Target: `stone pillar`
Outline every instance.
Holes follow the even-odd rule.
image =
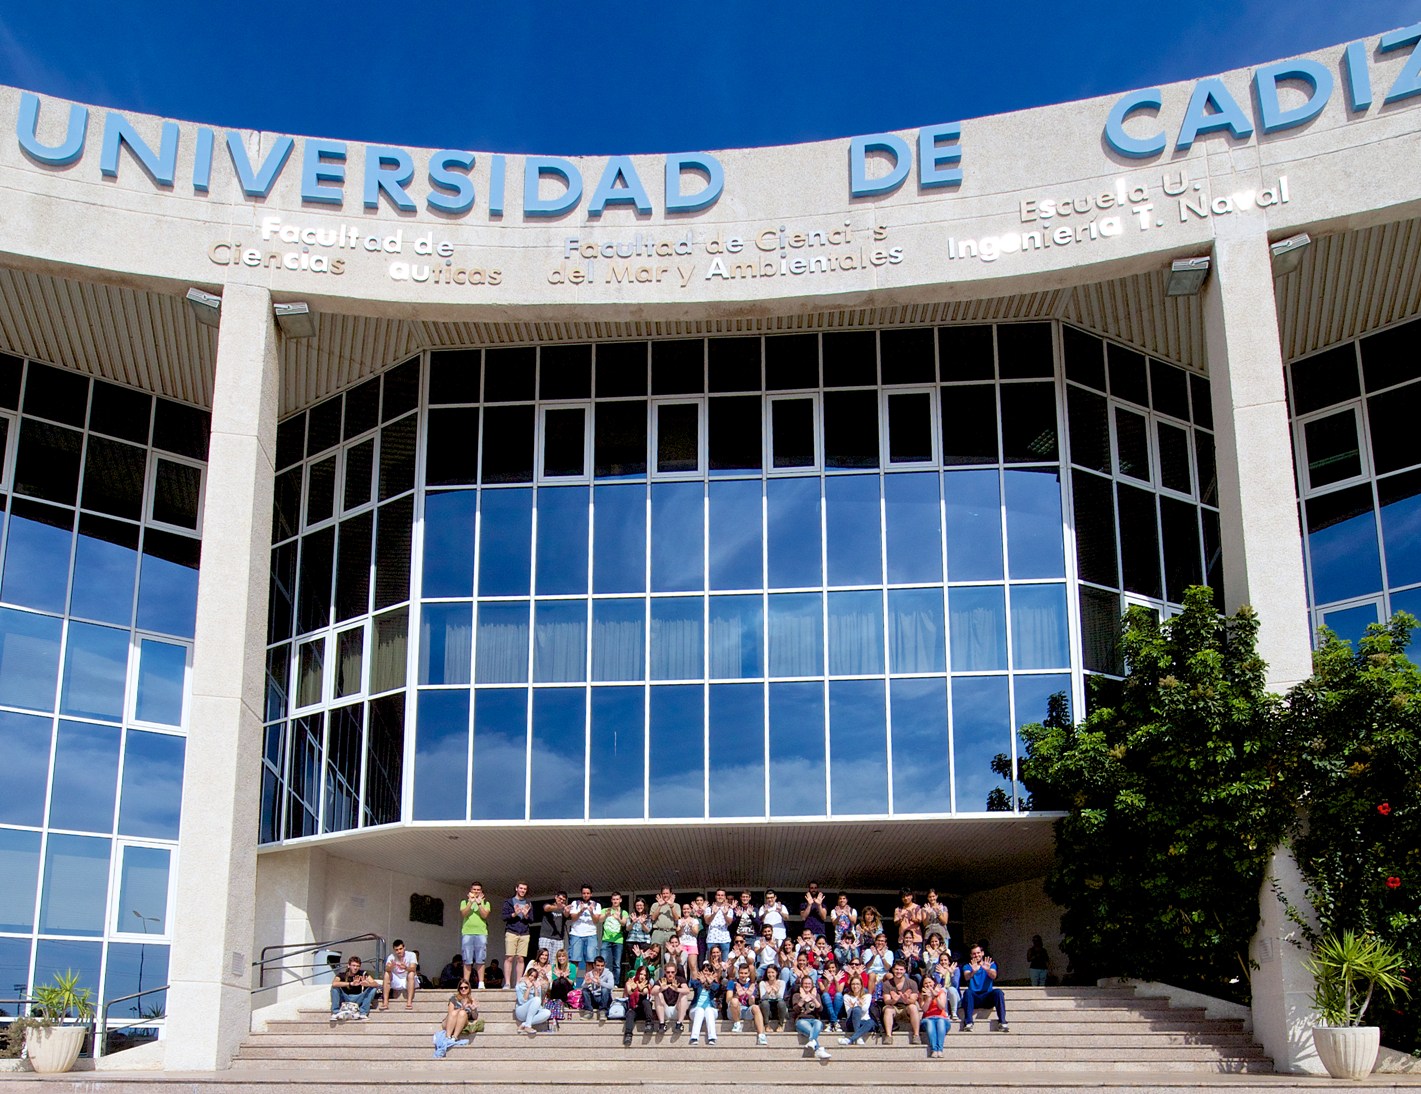
[[[1259,652],[1268,664],[1267,685],[1280,693],[1311,674],[1311,641],[1285,384],[1266,224],[1258,217],[1230,225],[1230,232],[1216,239],[1212,273],[1202,297],[1216,439],[1223,555],[1225,605],[1231,610],[1248,603],[1260,614]],[[1261,923],[1250,950],[1259,967],[1252,979],[1254,1034],[1281,1071],[1306,1070],[1313,1054],[1309,1029],[1311,979],[1303,966],[1306,952],[1295,944],[1297,934],[1273,888],[1274,882],[1296,907],[1306,904],[1295,865],[1286,847],[1278,849],[1260,894]]]
[[[231,284],[224,292],[218,343],[191,686],[191,710],[185,768],[165,1059],[168,1070],[225,1069],[250,1026],[261,732],[279,367],[271,295],[265,288]]]

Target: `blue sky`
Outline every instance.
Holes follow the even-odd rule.
[[[985,3],[720,0],[691,9],[639,0],[614,5],[426,2],[226,0],[207,5],[141,0],[64,0],[38,3],[4,0],[0,25],[0,82],[104,106],[223,125],[391,144],[572,155],[705,150],[840,137],[976,117],[1184,79],[1267,61],[1421,22],[1421,0],[1241,0],[1152,5],[1133,0]]]

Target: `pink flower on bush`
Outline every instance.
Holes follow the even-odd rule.
[[[1394,890],[1400,887],[1402,883],[1401,878],[1396,876],[1389,876],[1386,880],[1386,886],[1390,889]]]
[[[1377,811],[1383,816],[1388,816],[1391,811],[1391,807],[1388,802],[1384,801],[1377,806]]]

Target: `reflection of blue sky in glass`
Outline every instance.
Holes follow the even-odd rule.
[[[652,590],[657,592],[698,590],[703,588],[703,522],[704,516],[703,485],[698,482],[685,483],[658,483],[652,489],[651,554]]]
[[[1065,577],[1059,473],[1055,469],[1044,470],[1006,470],[1003,477],[1006,501],[1009,573],[1012,579]]]
[[[942,581],[942,549],[940,531],[939,479],[935,473],[888,474],[884,478],[884,497],[887,547],[887,575],[889,583]]]
[[[1325,612],[1321,622],[1340,638],[1351,642],[1354,651],[1360,648],[1359,643],[1369,625],[1378,622],[1378,606],[1374,603],[1367,603],[1357,606]]]
[[[56,975],[72,971],[80,974],[77,987],[87,987],[98,995],[102,944],[98,942],[69,941],[52,939],[40,939],[36,944],[34,981],[36,985],[52,983]]]
[[[813,478],[774,478],[767,481],[767,549],[769,584],[771,588],[818,587],[821,583],[820,521],[820,479]]]
[[[1421,493],[1416,493],[1382,505],[1380,512],[1388,582],[1391,586],[1406,585],[1421,581]]]
[[[111,840],[79,836],[50,834],[46,849],[39,928],[41,933],[95,936],[103,934],[109,871]]]
[[[594,493],[593,588],[597,593],[642,592],[646,587],[646,487],[640,484],[630,485],[598,486]]]
[[[530,588],[532,505],[532,490],[518,489],[485,489],[481,491],[480,547],[478,588],[481,596],[512,595],[528,595]]]
[[[942,678],[894,680],[890,686],[892,751],[893,759],[893,807],[895,813],[944,813],[950,811],[950,774],[948,750],[947,695],[946,680]]]
[[[764,669],[763,646],[762,605],[760,596],[716,596],[709,600],[710,632],[710,678],[754,678],[762,675]]]
[[[591,717],[589,815],[592,819],[642,817],[644,812],[643,783],[645,733],[644,726],[644,690],[639,687],[594,688],[591,693]]]
[[[135,714],[138,720],[158,724],[177,726],[181,724],[184,679],[188,648],[145,638],[140,643],[140,652]]]
[[[531,791],[530,815],[534,818],[562,819],[584,817],[585,695],[583,689],[534,689],[533,698],[530,785]]]
[[[0,754],[7,758],[0,768],[0,823],[36,826],[42,825],[48,776],[52,721],[47,717],[0,711]],[[0,979],[0,991],[5,986]],[[0,877],[8,876],[0,870]]]
[[[193,637],[196,611],[198,573],[196,568],[182,565],[151,555],[144,555],[140,569],[137,624],[142,629],[189,638]]]
[[[709,525],[708,548],[709,581],[711,589],[759,589],[762,584],[762,489],[760,480],[712,482],[709,487]]]
[[[59,653],[61,620],[8,609],[0,609],[0,704],[47,711],[54,709]]]
[[[831,811],[836,815],[886,813],[888,804],[887,737],[884,686],[881,680],[833,681],[829,688],[830,762],[831,778]]]
[[[854,475],[850,476],[829,476],[825,481],[826,508],[825,525],[829,586],[881,584],[880,488],[878,475]]]
[[[1021,669],[1068,668],[1070,663],[1066,598],[1066,587],[1062,584],[1042,585],[1012,585],[1011,593],[1012,652],[1014,667]]]
[[[999,580],[1002,576],[1002,536],[998,472],[993,469],[946,472],[943,477],[946,520],[947,576],[949,581]]]
[[[709,690],[709,811],[711,816],[732,817],[764,816],[765,811],[765,750],[763,690],[759,684],[713,685]]]
[[[997,754],[1011,752],[1011,733],[1007,678],[1003,676],[987,677],[959,677],[952,680],[952,723],[957,812],[985,812],[989,791],[996,787],[1008,790],[1007,785],[991,769],[991,762]]]
[[[700,817],[704,815],[704,753],[703,692],[701,686],[681,686],[652,687],[650,705],[650,746],[649,769],[650,816],[655,817]]]
[[[105,833],[113,831],[114,808],[117,790],[120,732],[117,728],[61,721],[56,745],[50,811],[50,826],[58,828]]]
[[[589,512],[589,490],[585,487],[540,488],[537,497],[537,524],[536,581],[538,593],[543,595],[578,594],[587,592]]]
[[[1058,692],[1064,692],[1067,699],[1067,717],[1070,717],[1071,680],[1067,674],[1046,674],[1042,675],[1016,675],[1013,680],[1015,707],[1015,718],[1018,730],[1017,753],[1018,765],[1026,756],[1025,742],[1021,740],[1019,730],[1022,725],[1042,722],[1047,717],[1047,706],[1050,696]],[[1016,788],[1020,809],[1026,809],[1026,789],[1019,781]]]
[[[173,840],[178,838],[185,742],[183,738],[171,735],[130,730],[127,734],[119,813],[119,834]]]
[[[425,498],[423,533],[423,595],[427,597],[469,597],[473,590],[474,548],[478,494],[472,490],[428,493]]]
[[[822,594],[816,593],[775,594],[768,598],[768,649],[771,676],[807,676],[822,675],[823,669]]]
[[[169,946],[156,943],[110,943],[105,971],[105,999],[119,998],[168,984]],[[159,991],[117,1004],[110,1012],[110,1017],[115,1020],[139,1017],[166,1009],[166,991]],[[130,915],[130,922],[123,929],[141,933],[139,921]]]
[[[152,934],[167,933],[167,907],[171,849],[128,845],[124,849],[120,867],[118,907],[115,912],[114,928],[119,931],[142,933],[140,918]]]
[[[477,819],[521,819],[525,812],[525,788],[527,737],[527,689],[480,689],[475,692],[474,711],[473,777],[472,818]]]
[[[10,520],[0,595],[7,603],[56,612],[63,612],[68,581],[68,561],[72,532],[12,514]],[[73,519],[61,509],[52,511],[62,519]]]
[[[118,721],[122,718],[129,639],[129,631],[72,621],[69,627],[60,713]]]
[[[28,938],[8,938],[0,937],[0,992],[7,998],[17,998],[27,993],[29,968],[30,948],[31,943]],[[1,924],[0,929],[9,929]],[[28,923],[24,930],[29,931]]]
[[[1390,594],[1390,607],[1393,614],[1400,611],[1404,611],[1421,621],[1421,587],[1402,592]],[[1414,663],[1421,664],[1421,649],[1414,640],[1412,645],[1406,651],[1408,658]]]
[[[1381,580],[1374,511],[1369,507],[1359,514],[1309,534],[1308,538],[1314,603],[1319,604],[1380,592]]]
[[[130,622],[133,611],[133,593],[137,572],[138,552],[131,548],[95,537],[81,535],[77,542],[70,610],[72,616],[127,626]]]
[[[827,812],[825,794],[825,741],[823,684],[814,682],[778,683],[769,685],[769,721],[771,812],[776,816],[823,815]]]
[[[468,752],[468,713],[469,693],[465,690],[420,691],[418,701],[418,728],[414,765],[413,820],[463,819],[466,815]],[[522,782],[521,777],[518,785],[521,798]]]
[[[29,933],[33,928],[41,833],[0,827],[0,877],[4,877],[4,884],[0,886],[0,931]]]

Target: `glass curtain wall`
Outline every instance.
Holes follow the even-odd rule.
[[[206,411],[46,364],[0,355],[0,714],[0,871],[0,995],[10,999],[70,968],[102,999],[123,996],[166,983],[179,822],[209,417]],[[113,1010],[115,1019],[162,1011],[163,996],[150,995]]]

